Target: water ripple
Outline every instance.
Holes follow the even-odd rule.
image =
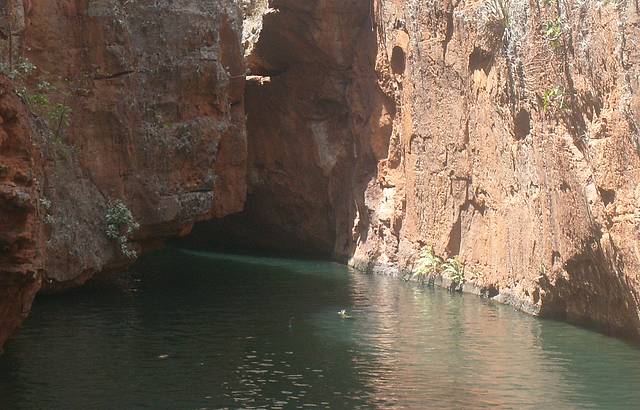
[[[0,408],[16,409],[47,408],[398,408],[637,408],[640,404],[640,351],[620,341],[557,322],[542,321],[471,296],[453,295],[442,290],[426,289],[392,279],[357,274],[340,265],[330,263],[168,251],[143,260],[127,287],[97,292],[84,292],[38,300],[28,322],[0,359]],[[336,313],[344,308],[353,319],[343,318]]]

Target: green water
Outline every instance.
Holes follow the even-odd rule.
[[[343,266],[331,263],[169,251],[145,258],[123,286],[39,299],[21,332],[7,344],[5,356],[0,357],[0,409],[124,409],[133,408],[176,409],[276,407],[386,408],[640,408],[640,350],[626,343],[562,323],[540,320],[473,296],[452,294],[438,289],[426,289],[394,279],[353,273]],[[345,308],[353,319],[343,319],[336,312]]]

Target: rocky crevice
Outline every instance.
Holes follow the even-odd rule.
[[[343,228],[352,222],[365,185],[375,171],[376,156],[385,156],[388,136],[382,134],[374,116],[393,108],[378,89],[374,68],[376,38],[369,14],[371,5],[361,1],[331,1],[305,2],[280,0],[263,3],[246,12],[252,17],[249,30],[259,27],[259,33],[253,31],[255,43],[251,45],[247,60],[249,74],[246,93],[249,168],[247,201],[243,212],[196,227],[195,236],[207,244],[233,241],[256,248],[347,258],[353,247],[350,233]],[[262,17],[261,22],[255,22],[255,14]]]
[[[0,206],[2,210],[0,222],[0,265],[3,269],[0,273],[0,343],[17,328],[28,313],[34,296],[41,286],[42,254],[38,247],[43,233],[39,222],[41,205],[38,193],[38,178],[41,172],[35,161],[31,135],[27,113],[21,102],[12,92],[11,83],[4,78],[0,82]]]

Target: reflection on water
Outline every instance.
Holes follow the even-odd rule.
[[[0,409],[61,408],[162,408],[283,407],[499,408],[632,408],[640,406],[640,351],[620,341],[557,322],[539,320],[472,296],[454,295],[441,290],[425,289],[389,278],[356,274],[339,264],[174,251],[167,251],[142,260],[125,288],[75,293],[39,300],[23,330],[7,346],[5,356],[0,358]],[[336,312],[344,308],[353,318],[341,318]]]

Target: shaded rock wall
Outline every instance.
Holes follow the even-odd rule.
[[[37,210],[38,180],[41,176],[42,169],[34,160],[34,148],[27,111],[20,100],[13,94],[11,83],[4,78],[0,82],[0,211],[0,301],[0,351],[3,342],[19,325],[29,311],[33,299],[41,284],[39,273],[42,268],[42,255],[38,248],[42,241],[42,231]]]
[[[392,118],[395,112],[395,105],[378,86],[375,65],[377,46],[372,4],[365,1],[328,0],[305,2],[290,0],[245,2],[245,43],[248,70],[246,98],[247,124],[249,140],[248,198],[244,212],[196,227],[195,236],[226,242],[231,238],[255,248],[295,251],[308,254],[335,256],[346,261],[354,247],[352,227],[365,187],[376,167],[377,160],[386,157]]]
[[[0,288],[13,296],[0,298],[0,344],[6,335],[4,322],[17,323],[16,312],[29,304],[36,290],[26,278],[33,273],[46,291],[80,285],[97,274],[125,268],[132,260],[123,255],[118,244],[105,236],[105,218],[110,202],[121,199],[141,226],[131,239],[131,247],[140,251],[158,246],[164,238],[187,234],[195,221],[227,215],[243,208],[246,192],[246,138],[243,100],[245,68],[241,43],[242,18],[238,4],[225,1],[138,1],[6,0],[3,5],[1,47],[3,68],[8,74],[26,58],[38,68],[24,81],[29,95],[37,93],[43,80],[56,89],[48,93],[49,103],[35,110],[41,116],[29,116],[14,95],[4,97],[19,114],[19,126],[25,129],[20,154],[20,167],[34,175],[25,189],[17,182],[6,182],[12,202],[20,189],[29,191],[21,224],[10,230],[12,237],[2,242],[24,241],[24,253],[4,252],[0,258]],[[16,157],[6,150],[18,143],[11,138],[2,138],[1,166],[12,171],[0,178],[15,181]],[[59,103],[72,109],[68,127],[47,119],[47,115]],[[0,205],[1,224],[14,220],[14,205]],[[4,85],[5,92],[11,95],[13,86]],[[33,265],[16,267],[16,260]],[[21,306],[12,300],[25,299]],[[5,130],[10,137],[18,131]]]

